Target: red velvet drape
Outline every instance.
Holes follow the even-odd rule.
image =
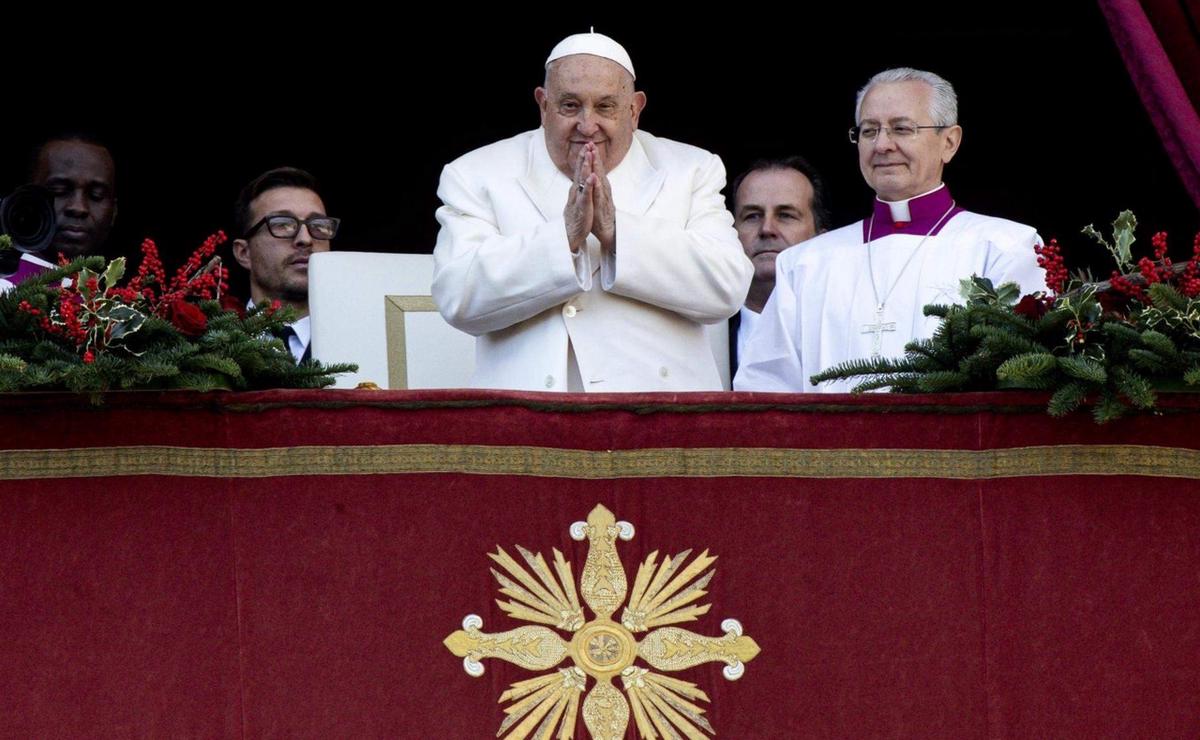
[[[1163,397],[1161,416],[1140,415],[1100,428],[1082,413],[1064,421],[1045,416],[1043,394],[813,396],[765,394],[562,395],[457,391],[275,391],[249,394],[113,393],[99,409],[71,396],[0,396],[0,549],[0,738],[150,737],[475,739],[493,737],[503,715],[497,699],[510,683],[536,675],[491,659],[482,678],[471,678],[441,642],[471,612],[493,633],[522,625],[499,610],[487,552],[519,544],[548,556],[557,547],[580,574],[588,549],[567,534],[599,502],[637,529],[617,550],[630,579],[646,555],[708,550],[719,558],[703,601],[714,606],[688,629],[718,635],[723,618],[737,618],[762,649],[738,682],[725,681],[715,663],[674,674],[703,688],[717,737],[738,740],[812,738],[1196,738],[1200,725],[1200,396]]]
[[[1141,99],[1158,131],[1169,156],[1194,203],[1200,208],[1200,106],[1200,0],[1099,0],[1099,4]],[[1103,104],[1097,108],[1097,115],[1103,118]]]

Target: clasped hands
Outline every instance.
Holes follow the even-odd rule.
[[[581,149],[575,167],[574,181],[568,194],[564,214],[568,241],[572,254],[579,254],[585,248],[587,236],[592,233],[599,240],[602,250],[611,253],[615,248],[616,212],[612,197],[611,186],[601,158],[594,143],[588,142]]]

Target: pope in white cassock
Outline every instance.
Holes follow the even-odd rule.
[[[735,314],[745,298],[754,271],[739,242],[721,193],[726,177],[720,158],[706,151],[640,131],[637,124],[647,96],[637,89],[629,53],[613,40],[596,32],[567,37],[552,50],[546,64],[546,84],[535,91],[543,126],[470,152],[445,167],[439,184],[438,235],[431,295],[448,323],[478,337],[472,386],[528,390],[606,392],[720,390],[721,380],[704,327]]]
[[[867,219],[816,237],[779,255],[776,264],[776,286],[742,358],[734,383],[735,391],[848,392],[858,381],[835,381],[813,387],[808,377],[849,359],[901,356],[908,341],[931,336],[940,320],[922,315],[925,304],[959,302],[959,282],[974,275],[988,278],[997,286],[1005,282],[1018,282],[1024,294],[1043,288],[1043,273],[1033,247],[1042,242],[1033,227],[961,209],[942,180],[943,169],[960,147],[962,129],[957,123],[957,99],[951,84],[934,73],[900,67],[876,74],[859,93],[851,141],[857,143],[861,172],[877,196]]]

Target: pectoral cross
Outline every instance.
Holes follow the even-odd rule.
[[[896,332],[896,322],[883,322],[883,314],[884,308],[883,304],[878,304],[875,311],[875,324],[863,324],[862,334],[873,334],[872,353],[872,359],[881,357],[882,341],[882,332]]]

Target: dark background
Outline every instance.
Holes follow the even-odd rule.
[[[48,131],[69,127],[92,128],[112,142],[118,161],[119,219],[108,252],[135,254],[142,237],[155,237],[168,263],[180,262],[209,232],[228,227],[232,202],[242,184],[267,168],[285,164],[307,168],[321,179],[329,212],[345,219],[335,249],[429,252],[436,237],[437,178],[443,164],[472,148],[538,126],[532,91],[541,82],[544,57],[560,37],[593,24],[628,47],[649,102],[640,125],[651,132],[713,150],[724,158],[730,179],[757,156],[800,153],[812,160],[828,181],[836,226],[861,218],[871,195],[858,172],[855,149],[847,140],[856,89],[881,68],[903,65],[932,69],[952,80],[959,92],[964,144],[945,176],[959,202],[970,209],[1036,225],[1043,237],[1063,241],[1072,268],[1091,263],[1106,275],[1105,255],[1078,233],[1083,224],[1107,226],[1121,209],[1131,208],[1144,226],[1134,252],[1148,251],[1151,230],[1170,230],[1173,255],[1186,256],[1200,220],[1165,154],[1094,3],[1077,1],[1062,3],[1017,2],[965,11],[926,3],[842,4],[780,10],[732,5],[717,17],[657,21],[607,20],[602,14],[520,9],[517,16],[461,11],[462,19],[406,24],[404,10],[384,15],[295,17],[295,7],[220,20],[177,18],[157,32],[105,37],[81,23],[42,41],[24,32],[4,78],[6,145],[0,153],[0,193],[25,181],[30,151]]]

